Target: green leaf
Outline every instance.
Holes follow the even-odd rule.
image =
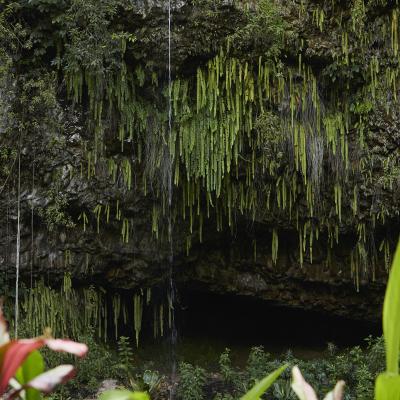
[[[263,379],[259,382],[248,392],[240,399],[243,400],[258,400],[265,392],[275,381],[283,372],[283,371],[287,369],[289,365],[287,364],[286,364],[281,367]]]
[[[389,278],[387,285],[383,309],[383,331],[385,340],[386,354],[386,367],[388,373],[397,375],[399,371],[400,332],[400,262],[400,243],[399,243],[395,254]]]
[[[44,362],[42,357],[39,351],[35,350],[28,356],[22,365],[17,371],[15,376],[18,381],[21,385],[25,385],[37,376],[43,373],[44,369]],[[40,392],[37,390],[29,387],[26,391],[26,400],[39,400],[42,398]]]
[[[99,400],[150,400],[148,393],[144,392],[133,392],[126,390],[113,390],[102,393],[101,396],[100,394]]]
[[[384,374],[380,374],[376,380],[375,389],[375,400],[400,400],[400,375],[393,375],[386,373],[382,373]]]

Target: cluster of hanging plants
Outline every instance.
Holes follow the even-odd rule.
[[[146,194],[149,181],[165,170],[165,154],[158,150],[167,142],[174,171],[175,218],[189,220],[188,247],[195,227],[202,240],[204,218],[214,218],[218,230],[234,225],[235,215],[241,214],[260,221],[274,215],[285,215],[286,225],[297,230],[299,235],[299,265],[303,264],[305,256],[311,263],[313,243],[323,234],[327,237],[328,252],[339,243],[341,229],[350,225],[356,237],[354,248],[349,264],[358,287],[360,274],[374,276],[377,254],[368,254],[368,248],[378,247],[388,265],[387,255],[388,239],[384,237],[376,246],[371,246],[369,233],[385,226],[386,218],[396,217],[398,212],[387,208],[387,202],[373,203],[369,209],[362,208],[365,188],[375,179],[368,170],[376,162],[365,142],[371,115],[382,108],[382,98],[387,97],[385,113],[390,114],[397,101],[398,61],[397,7],[393,6],[379,17],[373,14],[377,4],[356,1],[345,11],[333,2],[322,6],[304,2],[297,12],[324,34],[326,26],[342,34],[333,50],[331,65],[321,72],[307,60],[307,44],[301,36],[290,40],[296,42],[297,62],[283,63],[284,32],[277,39],[280,45],[275,53],[242,59],[232,55],[230,38],[208,62],[198,67],[194,77],[174,77],[171,87],[152,76],[150,82],[142,65],[128,65],[122,54],[119,70],[100,76],[83,67],[76,71],[64,71],[70,97],[79,104],[85,92],[93,125],[94,143],[85,149],[87,160],[87,176],[89,180],[102,163],[107,163],[112,183],[121,175],[128,191],[132,189],[132,175],[137,174],[143,182],[137,187]],[[114,130],[120,143],[122,156],[114,155],[107,159],[103,151],[101,137],[108,119],[114,119]],[[152,226],[156,237],[165,211],[165,192],[160,184],[157,194],[161,201],[154,206]],[[388,164],[398,169],[398,153],[378,160],[381,171]],[[167,135],[167,103],[171,96],[173,118],[172,135]],[[129,221],[120,216],[122,238],[126,243]],[[272,248],[277,260],[279,231],[279,225],[274,230]],[[393,174],[382,190],[393,188],[397,179]],[[347,72],[348,77],[335,86],[336,75]],[[372,31],[363,29],[367,22],[381,29]],[[133,155],[126,154],[127,143],[133,143]],[[165,101],[146,100],[162,93]],[[127,51],[126,39],[121,37],[121,52]],[[264,0],[254,14],[267,9]],[[363,82],[356,88],[352,86],[356,77]],[[329,95],[321,94],[324,85],[330,89]],[[100,204],[96,214],[97,221],[101,217]],[[269,6],[279,10],[278,5],[268,1]],[[334,66],[341,71],[334,75],[331,70]],[[282,15],[280,25],[285,25]],[[378,42],[383,46],[375,49]],[[141,173],[144,164],[146,173]]]
[[[287,230],[298,233],[298,264],[312,263],[315,244],[326,247],[326,265],[330,265],[335,247],[341,244],[341,232],[352,233],[354,242],[348,265],[357,289],[362,278],[374,279],[379,265],[390,266],[392,232],[385,232],[389,222],[398,219],[398,210],[391,200],[398,184],[399,158],[398,150],[377,157],[370,145],[374,138],[373,119],[379,114],[390,120],[398,104],[399,58],[398,6],[396,2],[354,0],[347,6],[334,1],[293,1],[284,6],[271,0],[232,4],[232,9],[239,9],[247,23],[238,27],[237,32],[222,40],[206,60],[199,61],[194,73],[176,70],[170,85],[165,79],[165,71],[137,57],[141,43],[140,33],[123,24],[118,12],[130,9],[127,2],[73,0],[52,6],[40,1],[31,4],[47,24],[52,16],[53,42],[44,44],[44,38],[35,39],[20,27],[15,40],[29,44],[11,47],[7,52],[12,65],[6,73],[19,70],[28,76],[23,63],[24,57],[34,57],[52,71],[52,81],[69,108],[79,109],[84,117],[85,132],[79,136],[82,158],[78,168],[69,163],[61,167],[72,177],[88,184],[98,176],[106,174],[111,187],[118,187],[118,196],[101,198],[93,209],[82,209],[73,221],[64,214],[65,201],[58,199],[56,210],[42,211],[42,218],[85,232],[90,229],[100,235],[109,223],[118,224],[122,243],[128,245],[134,233],[133,217],[124,212],[127,193],[140,192],[152,198],[151,228],[158,241],[166,238],[161,228],[170,212],[175,223],[185,221],[188,253],[193,241],[202,241],[204,220],[215,222],[216,230],[233,229],[239,217],[271,225],[271,252],[274,265],[279,261],[279,238]],[[67,313],[75,295],[33,287],[23,306],[27,311],[35,307],[36,313],[63,332],[60,315],[45,315],[41,311],[51,296]],[[100,317],[107,322],[106,310],[97,299],[97,310],[71,325],[74,334],[90,320],[106,335],[107,328],[98,323]],[[15,25],[25,6],[1,15],[3,31]],[[173,208],[168,211],[165,170],[172,164]],[[141,297],[135,300],[135,330],[140,333]],[[8,162],[21,153],[21,147],[13,152],[11,146],[2,156]],[[328,45],[313,43],[313,36],[328,38]],[[168,103],[172,108],[172,127],[168,128]],[[30,114],[25,113],[21,120],[30,120]],[[196,7],[219,7],[206,3]],[[294,21],[300,21],[304,26],[300,29]],[[158,308],[158,321],[164,321]],[[40,320],[31,323],[39,329]]]

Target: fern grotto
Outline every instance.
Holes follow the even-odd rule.
[[[257,381],[286,361],[300,363],[307,379],[323,394],[340,378],[347,381],[346,399],[374,399],[373,381],[384,360],[380,321],[385,288],[400,232],[400,4],[393,0],[0,0],[0,293],[12,336],[39,336],[49,327],[53,335],[89,342],[89,356],[79,363],[82,375],[52,395],[51,399],[92,399],[102,385],[123,386],[139,391],[147,390],[152,399],[239,399]],[[268,399],[295,399],[286,372],[270,392]],[[44,351],[45,362],[51,366],[62,358]]]

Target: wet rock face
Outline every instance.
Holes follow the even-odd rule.
[[[371,321],[375,322],[379,320],[383,298],[384,284],[371,284],[363,286],[357,292],[353,283],[344,279],[339,282],[328,274],[322,279],[317,278],[310,273],[311,266],[306,266],[300,271],[295,270],[298,266],[285,271],[274,268],[269,269],[260,263],[255,270],[254,266],[246,268],[244,266],[238,267],[238,261],[234,262],[236,266],[225,266],[221,259],[219,263],[204,256],[203,261],[186,266],[183,276],[177,276],[178,282],[178,287],[187,290],[196,290],[204,292],[234,294],[248,296],[268,301],[270,305],[284,306],[327,313],[352,319]],[[324,268],[320,265],[314,268]]]
[[[62,88],[59,94],[59,103],[47,120],[60,121],[57,129],[46,121],[37,135],[24,137],[22,152],[27,167],[22,170],[21,202],[22,212],[21,269],[24,280],[45,278],[47,283],[58,285],[66,271],[70,271],[75,283],[81,285],[95,285],[117,289],[136,289],[160,284],[167,278],[170,247],[166,240],[167,220],[161,220],[158,240],[152,230],[152,205],[159,200],[151,187],[146,196],[137,188],[127,191],[121,183],[122,176],[111,184],[106,166],[88,181],[83,181],[78,173],[88,162],[80,143],[88,139],[84,108],[77,111],[66,99]],[[353,224],[344,222],[339,233],[340,245],[330,248],[327,237],[323,236],[305,255],[304,263],[300,266],[297,236],[292,223],[277,215],[271,216],[261,207],[256,216],[243,215],[238,210],[236,228],[217,231],[215,221],[211,219],[203,228],[203,243],[198,242],[199,231],[191,233],[194,245],[186,254],[187,222],[175,217],[172,241],[175,280],[179,289],[243,295],[266,300],[285,306],[322,311],[358,319],[375,320],[379,318],[386,275],[385,266],[381,263],[360,272],[359,292],[349,262],[349,255],[357,240]],[[226,36],[243,23],[244,16],[228,1],[206,12],[186,1],[171,1],[173,12],[173,73],[185,76],[192,76],[198,64],[206,62]],[[117,16],[125,25],[137,23],[144,38],[138,61],[148,61],[166,71],[167,38],[166,33],[168,0],[142,0],[131,2],[137,18],[126,22],[123,15]],[[15,167],[8,179],[14,183],[4,192],[0,182],[0,266],[10,280],[14,277],[16,239],[16,172]],[[399,116],[395,113],[391,119],[377,111],[365,141],[377,158],[399,151]],[[389,213],[386,229],[396,231],[395,215],[400,205],[393,198],[393,192],[380,181],[381,171],[371,170],[371,181],[360,189],[365,193],[363,209],[370,210],[372,202],[386,203]],[[322,34],[310,39],[305,54],[311,63],[322,65],[330,62],[334,39]],[[116,198],[131,222],[129,243],[121,242],[121,224],[116,219]],[[96,221],[92,212],[100,202],[104,206],[111,203],[110,222]],[[272,230],[279,226],[279,244],[275,263],[272,254]],[[134,171],[134,181],[141,181],[144,166]],[[294,19],[294,30],[307,29]],[[5,131],[0,113],[0,135]],[[61,170],[55,183],[54,170]],[[84,223],[84,212],[91,216]],[[371,242],[379,244],[379,235]],[[49,227],[49,221],[57,221]],[[107,151],[113,152],[111,144]]]
[[[279,255],[275,266],[273,262],[269,243],[270,233],[259,230],[257,237],[262,238],[258,244],[256,258],[247,244],[251,239],[242,232],[234,239],[220,237],[203,244],[192,252],[198,256],[185,261],[185,265],[176,269],[177,285],[184,290],[194,290],[207,292],[243,295],[265,300],[271,304],[324,312],[356,319],[375,321],[379,319],[385,284],[382,280],[361,285],[358,292],[345,257],[345,248],[332,255],[334,259],[332,267],[327,267],[323,249],[318,249],[319,254],[312,264],[308,261],[301,267],[298,263],[298,250],[294,245],[293,235],[289,231],[280,241]]]
[[[330,267],[326,266],[326,255],[322,248],[316,248],[313,263],[305,261],[302,267],[298,264],[298,250],[291,232],[284,233],[281,238],[276,266],[273,262],[270,245],[271,233],[262,226],[256,234],[258,239],[256,256],[251,245],[253,239],[243,227],[234,238],[229,232],[217,232],[211,228],[201,244],[195,245],[186,256],[185,237],[180,237],[179,224],[174,226],[174,274],[178,290],[249,296],[267,301],[271,304],[324,312],[345,317],[376,322],[380,317],[385,284],[382,279],[372,283],[368,276],[357,291],[354,279],[351,275],[347,259],[346,249],[341,249],[331,256],[333,260]],[[121,244],[119,227],[108,226],[106,232],[99,235],[91,227],[85,232],[76,230],[48,233],[43,225],[34,225],[34,252],[33,279],[45,278],[46,282],[57,286],[66,271],[73,271],[74,283],[87,286],[91,284],[114,289],[137,289],[143,287],[163,285],[168,279],[169,269],[168,259],[169,247],[153,237],[148,221],[149,200],[143,199],[133,210],[135,217],[134,235],[128,246]],[[15,261],[15,218],[9,221],[10,237],[3,233],[0,249],[2,269],[7,271],[8,278],[13,278]],[[29,221],[26,219],[23,229],[21,255],[21,270],[25,281],[29,282],[32,252]],[[66,261],[66,249],[68,249],[68,261]]]
[[[298,245],[295,239],[296,234],[289,229],[280,233],[278,256],[275,266],[272,258],[271,243],[271,224],[257,223],[257,229],[248,229],[249,221],[243,220],[233,236],[230,231],[218,232],[212,224],[205,230],[202,244],[195,245],[186,255],[186,233],[181,224],[175,223],[173,230],[174,273],[178,289],[244,295],[266,300],[278,305],[321,311],[357,319],[379,320],[385,285],[385,274],[382,270],[375,282],[371,282],[372,276],[365,275],[358,292],[348,264],[349,254],[353,245],[351,237],[347,249],[342,245],[331,253],[329,265],[324,240],[313,248],[313,262],[306,259],[302,267],[298,260]],[[96,285],[108,288],[134,289],[161,284],[167,280],[169,269],[168,261],[169,246],[164,239],[156,239],[151,230],[151,213],[152,199],[136,193],[127,195],[125,202],[133,221],[132,234],[128,244],[121,243],[120,224],[100,225],[100,235],[96,231],[96,222],[92,220],[85,233],[82,228],[56,228],[50,233],[45,223],[35,214],[33,229],[34,240],[32,248],[31,235],[31,207],[32,201],[37,207],[46,202],[46,184],[42,181],[33,195],[24,189],[22,196],[23,218],[21,249],[21,270],[24,281],[29,282],[32,269],[34,279],[45,278],[46,282],[55,285],[61,283],[65,271],[71,271],[75,282],[80,285]],[[97,205],[97,191],[109,190],[112,198],[119,188],[111,188],[100,180],[89,187],[83,187],[66,178],[63,182],[62,192],[68,196],[70,214],[77,216],[81,208],[92,209]],[[2,206],[9,207],[9,216],[2,225],[0,239],[0,265],[9,278],[13,279],[15,268],[16,225],[15,204],[5,201]],[[256,238],[256,251],[253,244]]]

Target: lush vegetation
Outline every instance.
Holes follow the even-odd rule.
[[[236,367],[231,363],[228,349],[220,357],[220,367],[215,372],[183,362],[180,364],[179,375],[178,397],[183,400],[221,399],[237,399],[249,390],[254,384],[272,371],[285,364],[298,365],[307,381],[313,386],[318,393],[327,393],[342,378],[346,383],[345,400],[356,399],[371,400],[374,396],[374,378],[386,367],[383,339],[367,339],[365,348],[357,347],[339,352],[334,346],[330,346],[326,357],[312,361],[306,361],[295,358],[290,352],[278,358],[272,356],[259,347],[251,349],[245,368]],[[123,357],[114,351],[108,350],[94,341],[91,337],[83,337],[82,340],[89,344],[90,351],[86,357],[77,363],[78,373],[72,381],[58,388],[51,398],[55,400],[73,398],[86,398],[94,395],[101,385],[103,380],[116,379],[122,386],[136,390],[151,389],[145,384],[132,386],[131,381],[121,364]],[[288,369],[274,384],[268,394],[268,398],[273,400],[296,399],[290,385],[290,370]],[[72,361],[70,357],[45,351],[44,356],[46,363],[49,367]],[[146,372],[141,365],[137,365],[133,356],[128,366],[136,382],[140,382]],[[157,399],[164,391],[167,378],[158,373],[153,372],[164,384],[158,384],[151,390],[152,398]]]
[[[318,393],[326,393],[331,390],[337,381],[343,379],[346,383],[345,400],[356,399],[369,400],[374,397],[374,385],[376,376],[385,369],[385,350],[383,338],[376,339],[368,338],[362,346],[339,350],[333,344],[329,345],[325,357],[312,360],[302,360],[297,358],[289,351],[280,357],[273,356],[260,347],[251,348],[245,367],[239,367],[232,362],[232,354],[228,349],[220,355],[218,369],[209,369],[188,363],[183,360],[179,361],[177,397],[182,400],[237,399],[244,395],[254,384],[273,371],[284,365],[298,365],[307,381],[313,386]],[[86,357],[76,362],[68,355],[53,352],[46,349],[42,351],[46,366],[51,369],[61,364],[75,363],[77,370],[75,378],[66,384],[59,387],[51,396],[52,400],[83,399],[93,397],[101,386],[103,381],[113,379],[123,388],[136,391],[148,391],[153,399],[163,398],[168,392],[169,383],[168,366],[153,364],[151,370],[137,362],[132,341],[124,337],[120,339],[117,349],[110,348],[96,341],[93,334],[79,337],[80,341],[86,343],[90,350]],[[287,369],[268,391],[268,400],[296,399],[290,385],[291,381],[290,369]],[[21,327],[21,335],[27,335],[26,330]],[[166,373],[157,372],[157,368]]]
[[[256,265],[286,265],[280,241],[288,236],[295,249],[293,263],[300,268],[316,263],[352,280],[356,287],[386,275],[398,230],[397,184],[400,169],[397,132],[398,44],[398,2],[375,1],[277,1],[269,0],[234,2],[228,8],[220,1],[196,1],[176,14],[185,20],[186,33],[182,36],[179,26],[172,25],[172,82],[166,80],[167,61],[166,20],[154,27],[129,0],[62,0],[2,1],[0,15],[0,49],[3,61],[0,72],[1,106],[0,203],[7,233],[5,263],[8,271],[14,268],[10,251],[15,204],[21,204],[21,221],[30,255],[22,258],[27,289],[21,302],[37,333],[50,321],[57,333],[75,337],[92,324],[101,338],[107,339],[106,316],[112,313],[115,328],[131,306],[115,295],[110,308],[101,290],[75,288],[74,279],[89,281],[96,272],[95,238],[119,238],[123,253],[138,244],[144,224],[136,225],[137,210],[132,200],[147,198],[145,220],[154,240],[167,247],[168,232],[166,219],[173,218],[179,239],[177,248],[181,255],[213,230],[233,232],[242,218],[253,239],[247,243]],[[42,261],[35,246],[35,230],[44,234],[49,248],[48,263],[60,266],[49,288],[43,286],[43,274],[36,272]],[[140,286],[135,281],[135,326],[138,339],[151,276]],[[163,335],[171,305],[166,298],[152,303],[156,336]],[[257,256],[257,243],[268,241],[268,257]],[[265,226],[269,237],[258,239],[254,223]],[[48,314],[40,312],[48,302],[55,304]],[[88,311],[82,316],[72,312],[76,306]],[[20,193],[24,194],[22,203],[14,203]],[[65,326],[65,318],[75,321]],[[169,128],[169,104],[172,118]],[[14,296],[13,289],[4,294]],[[168,211],[170,196],[174,199]],[[68,284],[60,288],[62,279]]]
[[[305,361],[294,357],[290,351],[280,357],[270,355],[261,347],[251,348],[246,365],[242,367],[235,366],[231,360],[231,353],[228,349],[220,355],[218,370],[209,370],[183,361],[179,364],[177,397],[183,400],[230,399],[237,399],[244,395],[255,383],[284,364],[299,366],[305,378],[315,389],[318,393],[327,393],[339,379],[343,379],[346,383],[345,400],[356,399],[372,399],[374,395],[374,384],[376,376],[385,369],[385,351],[383,339],[368,338],[363,346],[339,351],[333,344],[328,346],[327,355],[323,358]],[[113,350],[96,341],[92,334],[78,338],[87,344],[90,350],[86,357],[76,363],[78,373],[74,379],[59,388],[51,396],[53,400],[86,398],[94,396],[104,380],[114,379],[123,387],[138,391],[149,390],[153,399],[162,398],[167,390],[169,377],[154,370],[150,371],[136,361],[132,342],[125,338],[121,338],[117,350]],[[268,392],[268,398],[273,400],[288,399],[296,399],[290,385],[290,369],[287,369]],[[43,355],[47,367],[52,368],[58,365],[74,362],[70,356],[44,350]],[[161,369],[165,371],[166,365],[159,365]]]
[[[235,236],[239,228],[251,239],[243,245],[253,255],[248,270],[291,268],[306,272],[316,267],[315,277],[330,271],[343,283],[352,282],[356,291],[370,282],[386,280],[399,233],[400,144],[399,125],[400,48],[399,5],[397,0],[261,0],[255,1],[193,0],[173,11],[177,17],[171,24],[164,9],[148,10],[129,0],[0,0],[0,234],[2,295],[8,296],[7,308],[17,335],[38,336],[49,325],[56,336],[70,336],[90,344],[91,353],[79,363],[79,377],[53,393],[54,400],[93,395],[102,379],[115,377],[125,389],[103,394],[103,400],[116,396],[136,400],[160,396],[163,380],[159,373],[136,366],[129,339],[120,336],[119,326],[132,324],[135,345],[139,346],[145,313],[151,314],[154,339],[174,330],[174,286],[155,294],[154,286],[161,286],[167,273],[159,267],[148,273],[139,255],[172,269],[173,251],[183,259],[211,233]],[[369,339],[366,349],[356,348],[337,353],[333,346],[327,359],[304,362],[289,355],[274,360],[260,348],[252,348],[246,368],[239,370],[230,363],[229,350],[221,355],[218,374],[180,360],[177,397],[183,400],[258,398],[268,385],[272,399],[290,399],[305,387],[312,393],[296,368],[292,387],[286,364],[298,365],[306,379],[319,393],[328,393],[340,378],[347,382],[346,399],[371,399],[376,391],[377,400],[400,399],[398,368],[400,333],[397,328],[400,312],[396,260],[383,313],[385,341]],[[8,368],[7,352],[26,343],[17,340],[3,343],[0,336],[0,366],[8,370],[0,386],[1,395],[14,373],[27,398],[39,398],[45,365],[41,355],[30,348]],[[51,369],[70,357],[45,351],[44,360]],[[73,366],[69,365],[52,383],[49,388],[71,376]],[[52,339],[46,336],[28,343],[51,347]],[[119,341],[117,354],[107,349],[111,338]],[[296,249],[288,257],[282,250],[282,241]],[[262,226],[267,235],[258,238],[255,226]],[[114,287],[110,293],[92,284],[107,285]],[[155,244],[150,252],[141,239]],[[260,241],[266,249],[262,257],[258,252]],[[107,250],[99,262],[98,253],[100,248]]]

